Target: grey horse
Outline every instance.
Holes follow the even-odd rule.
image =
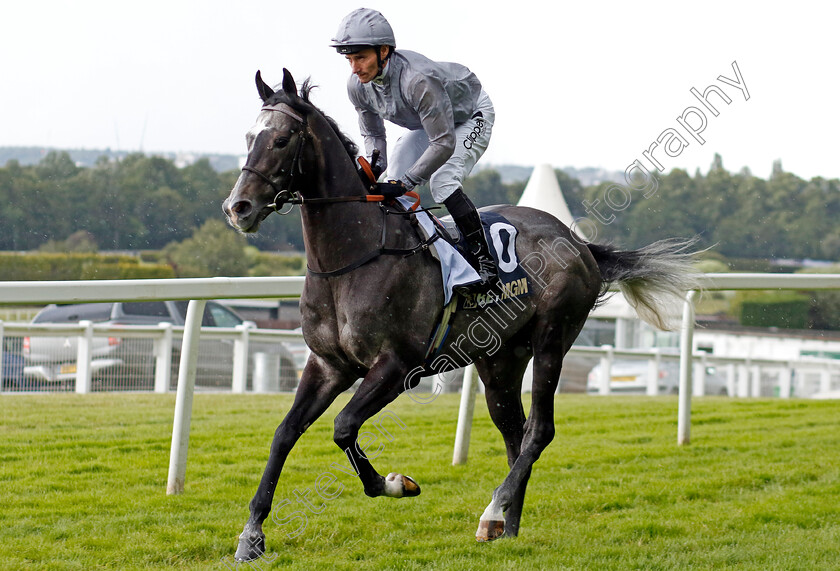
[[[250,506],[250,516],[241,535],[235,559],[243,562],[260,557],[266,549],[262,524],[267,517],[285,460],[298,439],[341,393],[363,378],[354,395],[334,419],[334,441],[347,456],[368,496],[408,497],[421,493],[414,479],[397,473],[380,476],[357,442],[361,425],[406,391],[414,388],[422,375],[474,362],[484,385],[490,416],[504,438],[510,471],[495,491],[478,524],[477,540],[486,541],[518,534],[526,486],[534,463],[554,436],[554,400],[564,358],[594,306],[602,300],[610,285],[616,283],[644,320],[664,329],[666,300],[682,299],[685,291],[694,288],[688,241],[666,240],[630,252],[582,241],[554,216],[536,209],[503,205],[481,209],[504,216],[517,230],[515,250],[529,277],[529,295],[480,308],[457,310],[450,324],[451,328],[437,354],[449,357],[429,365],[427,351],[444,307],[444,289],[438,261],[427,251],[409,216],[389,216],[382,197],[369,196],[355,166],[356,146],[309,99],[309,80],[298,91],[294,79],[285,69],[281,88],[275,92],[257,73],[256,84],[264,105],[247,137],[248,154],[245,166],[223,207],[229,223],[241,233],[255,232],[266,217],[284,204],[300,204],[308,270],[300,302],[303,334],[311,350],[293,403],[274,435],[266,468]],[[532,408],[526,418],[521,399],[522,377],[533,356]]]

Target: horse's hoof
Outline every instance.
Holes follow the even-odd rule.
[[[385,496],[398,498],[403,497],[413,497],[419,495],[421,490],[418,484],[410,477],[394,473],[390,473],[385,479],[385,485],[384,494]]]
[[[476,541],[483,542],[492,541],[500,537],[504,534],[504,530],[505,524],[504,520],[480,520],[478,529],[476,533]]]
[[[245,562],[252,561],[261,557],[265,552],[265,536],[260,527],[251,524],[247,524],[239,537],[239,543],[234,557],[237,562]]]

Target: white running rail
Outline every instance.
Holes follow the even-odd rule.
[[[184,329],[184,344],[179,371],[167,493],[174,494],[183,492],[195,372],[195,352],[188,349],[198,345],[203,305],[209,299],[226,299],[299,297],[303,289],[304,277],[259,277],[255,278],[202,278],[180,279],[9,282],[0,282],[0,303],[12,305],[109,301],[146,301],[191,300]],[[735,273],[729,274],[705,274],[699,282],[703,290],[797,289],[818,290],[840,289],[840,274],[780,274]],[[682,329],[678,434],[678,444],[689,443],[691,408],[693,357],[690,342],[694,330],[693,313],[693,291],[686,298]],[[472,421],[472,402],[462,402],[457,431],[456,441],[468,445],[468,428]],[[475,394],[470,383],[466,388],[467,399],[474,399]],[[466,454],[456,449],[453,457],[466,459]],[[3,330],[0,324],[0,341]]]

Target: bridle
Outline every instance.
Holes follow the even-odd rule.
[[[304,198],[299,191],[293,190],[293,185],[296,174],[303,174],[301,160],[308,124],[306,115],[300,115],[290,109],[288,104],[279,103],[274,105],[263,106],[261,110],[282,113],[299,122],[302,127],[298,135],[296,147],[288,177],[285,185],[280,184],[265,173],[254,167],[247,165],[243,166],[242,170],[254,174],[273,188],[276,192],[273,202],[267,205],[279,214],[284,215],[289,213],[291,209],[283,211],[279,209],[286,205],[321,204],[344,202],[359,202],[380,203],[387,199],[384,195],[361,195],[351,196]],[[419,204],[419,196],[414,193],[406,193],[418,200],[412,209],[415,210]],[[282,168],[281,173],[286,172]]]
[[[269,111],[282,113],[301,123],[301,128],[298,134],[296,147],[285,188],[266,174],[258,169],[248,165],[243,166],[242,170],[256,175],[274,189],[277,193],[272,203],[268,205],[280,214],[286,214],[290,211],[282,212],[277,208],[279,203],[281,207],[286,204],[303,204],[303,199],[300,193],[292,190],[296,173],[303,174],[302,166],[300,161],[308,125],[306,115],[300,115],[295,112],[286,104],[280,103],[273,105],[266,105],[262,107],[261,111]],[[282,174],[285,169],[281,169]]]
[[[421,199],[416,192],[406,192],[405,194],[416,199],[415,204],[404,212],[391,212],[382,205],[388,199],[383,195],[366,195],[304,198],[299,191],[292,190],[296,174],[303,174],[301,158],[308,125],[306,115],[300,115],[291,109],[287,103],[278,104],[262,106],[262,110],[282,113],[299,122],[301,126],[298,136],[295,150],[288,177],[284,184],[280,184],[265,173],[254,167],[245,164],[241,170],[255,174],[277,192],[272,203],[267,205],[279,214],[284,215],[289,213],[294,205],[319,204],[350,202],[378,203],[383,215],[381,236],[377,247],[349,264],[335,270],[322,272],[307,268],[309,274],[318,277],[331,277],[348,273],[382,255],[398,255],[406,257],[428,250],[431,244],[440,237],[437,233],[423,240],[414,248],[385,248],[387,233],[387,214],[393,214],[411,216],[426,209],[417,210]],[[289,210],[284,211],[277,209],[289,204]],[[286,170],[281,169],[281,175]]]

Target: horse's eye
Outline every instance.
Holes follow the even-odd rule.
[[[277,137],[274,141],[274,148],[282,148],[286,146],[289,142],[289,139],[285,137]]]

